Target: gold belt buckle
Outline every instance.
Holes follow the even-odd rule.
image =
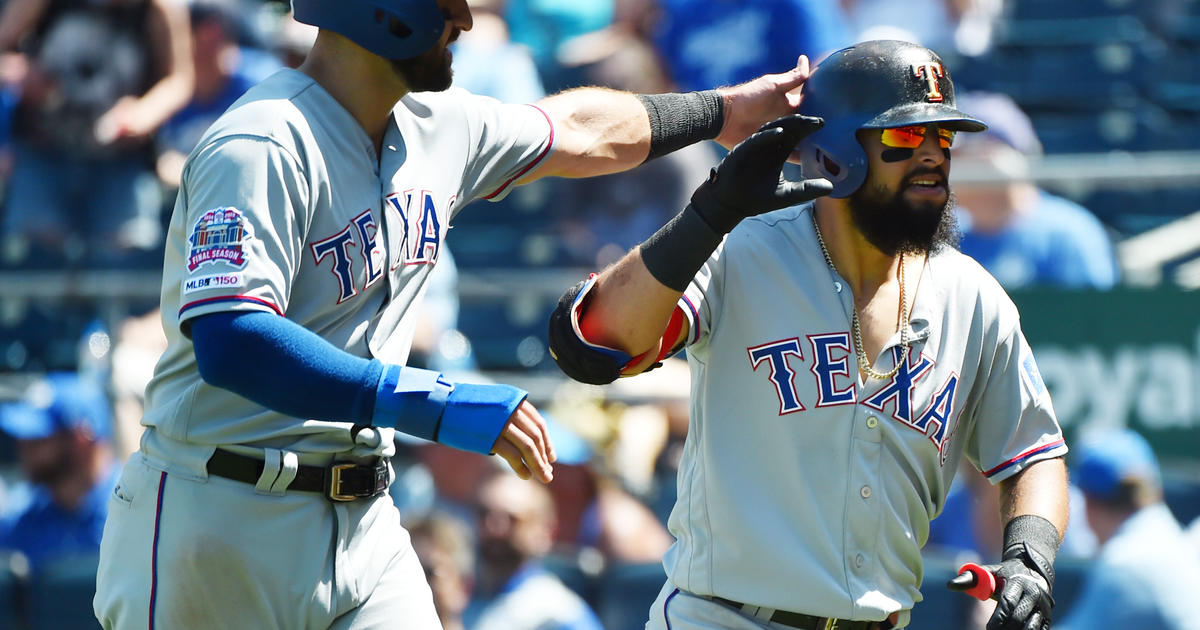
[[[832,618],[827,618],[823,630],[836,630],[838,623],[838,619]]]
[[[355,501],[358,497],[354,495],[349,495],[341,493],[341,475],[343,471],[355,468],[357,464],[351,463],[340,463],[331,465],[331,477],[328,495],[331,500],[342,502]]]

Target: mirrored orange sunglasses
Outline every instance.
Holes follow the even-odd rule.
[[[917,149],[925,139],[927,125],[910,125],[908,126],[882,129],[881,141],[883,145],[893,148]],[[949,149],[955,136],[955,131],[938,127],[937,129],[939,146],[943,149]]]

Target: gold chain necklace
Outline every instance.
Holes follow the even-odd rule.
[[[899,263],[900,267],[899,283],[901,306],[901,314],[898,326],[901,336],[901,357],[890,371],[883,373],[874,370],[866,354],[862,339],[857,307],[853,303],[852,326],[856,354],[861,371],[871,378],[876,379],[888,379],[898,372],[902,361],[907,360],[910,342],[908,337],[907,312],[907,303],[904,278],[905,274],[904,255],[901,251]],[[813,224],[817,239],[827,264],[831,270],[837,272],[824,240],[816,218],[815,209],[811,210]]]

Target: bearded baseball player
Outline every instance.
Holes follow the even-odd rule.
[[[872,41],[835,52],[812,71],[799,113],[771,122],[735,148],[695,193],[684,211],[612,267],[572,288],[563,297],[549,324],[553,354],[567,375],[595,384],[638,373],[685,346],[692,376],[690,426],[678,479],[678,499],[668,523],[677,541],[663,559],[668,580],[651,610],[647,628],[681,630],[784,628],[858,630],[903,627],[920,597],[923,546],[963,456],[999,488],[1005,531],[1003,562],[990,568],[1001,585],[988,629],[1039,629],[1049,626],[1054,560],[1067,519],[1065,444],[1012,302],[983,268],[955,250],[948,175],[954,134],[985,129],[984,124],[957,110],[949,71],[933,51],[902,42]],[[785,181],[780,170],[790,155],[800,159],[807,181]]]
[[[161,301],[168,346],[148,388],[144,438],[113,493],[102,543],[94,610],[105,628],[377,628],[440,629],[424,576],[388,494],[395,430],[482,454],[500,454],[521,477],[550,481],[554,456],[542,418],[517,387],[449,383],[441,374],[405,366],[414,328],[415,307],[455,214],[472,199],[500,199],[514,186],[545,176],[590,176],[632,168],[649,158],[710,137],[730,147],[765,122],[795,110],[808,64],[732,88],[691,94],[637,95],[595,88],[570,91],[530,105],[508,105],[452,88],[448,44],[473,24],[466,0],[294,0],[295,17],[320,29],[311,54],[298,70],[283,70],[252,89],[211,127],[186,163],[167,241]]]

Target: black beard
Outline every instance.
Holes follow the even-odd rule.
[[[940,210],[930,203],[912,204],[903,197],[903,189],[893,194],[878,186],[869,188],[864,186],[847,198],[852,220],[858,229],[871,244],[888,256],[895,256],[900,253],[917,254],[933,253],[947,246],[957,247],[960,239],[960,234],[953,210],[956,204],[952,191]]]
[[[435,47],[416,57],[407,59],[394,59],[390,61],[394,71],[404,79],[411,92],[438,92],[447,90],[452,84],[453,72],[444,48],[438,44]]]

